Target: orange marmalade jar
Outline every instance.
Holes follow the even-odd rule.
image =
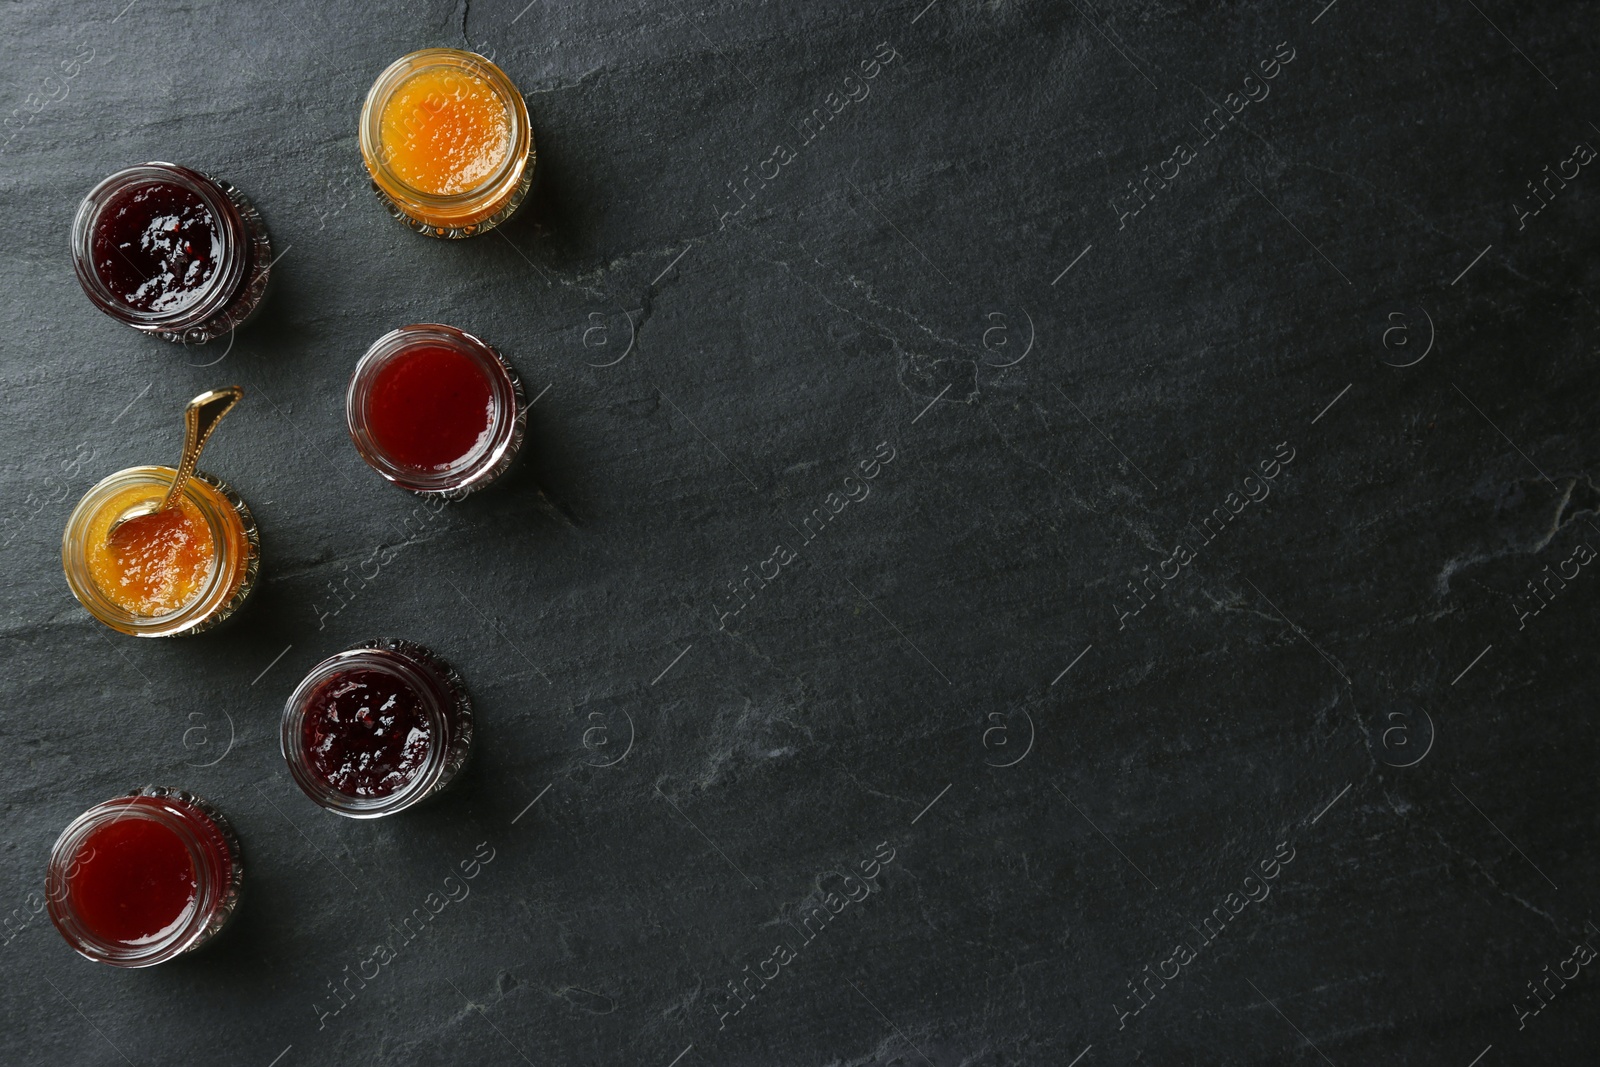
[[[501,69],[482,55],[457,49],[435,48],[413,52],[390,65],[369,89],[360,118],[360,148],[377,194],[392,214],[419,232],[435,237],[458,238],[486,232],[513,215],[530,189],[535,163],[534,140],[524,99]]]
[[[112,535],[110,527],[129,507],[163,498],[176,472],[170,467],[148,466],[125,469],[107,477],[88,491],[71,514],[63,538],[63,568],[74,595],[98,621],[121,632],[143,638],[198,633],[232,615],[252,590],[259,568],[259,534],[248,507],[225,483],[197,471],[186,483],[182,499],[170,509],[126,522]]]

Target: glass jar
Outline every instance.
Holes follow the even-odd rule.
[[[61,833],[50,855],[47,873],[47,908],[52,921],[72,948],[90,960],[124,968],[148,967],[199,948],[221,931],[238,908],[245,873],[238,839],[225,818],[205,800],[185,791],[148,786],[92,807]]]
[[[524,440],[528,408],[520,377],[492,346],[471,334],[443,324],[426,323],[404,326],[379,338],[358,362],[347,389],[347,424],[353,443],[364,460],[391,483],[420,494],[459,497],[486,486],[510,468]],[[481,409],[470,400],[475,396],[484,401]]]
[[[408,54],[384,69],[370,89],[360,115],[359,145],[376,193],[392,215],[420,233],[441,238],[460,238],[486,232],[512,216],[529,192],[537,158],[525,100],[502,70],[483,55],[452,48],[430,48]]]
[[[105,544],[110,524],[130,505],[163,498],[177,472],[168,466],[139,466],[117,472],[100,481],[81,498],[69,518],[62,541],[63,566],[68,583],[77,599],[97,621],[126,634],[145,638],[197,634],[220,623],[238,610],[255,586],[260,564],[260,535],[247,504],[226,483],[198,470],[186,483],[183,496],[206,525],[213,543],[212,561],[185,602],[171,610],[149,615],[141,614],[118,603],[97,582],[90,558],[96,547]]]
[[[185,167],[163,162],[151,162],[116,172],[95,186],[80,204],[72,227],[71,244],[75,272],[87,296],[102,311],[139,331],[184,344],[203,344],[240,325],[254,312],[264,296],[272,262],[271,243],[260,213],[233,185]]]
[[[294,781],[317,804],[337,814],[356,819],[374,819],[402,811],[447,788],[466,763],[473,747],[473,704],[460,676],[446,661],[421,644],[395,639],[378,639],[356,645],[323,661],[311,670],[287,700],[281,723],[280,746]]]

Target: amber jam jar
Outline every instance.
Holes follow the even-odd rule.
[[[457,49],[433,48],[407,54],[382,72],[369,91],[361,113],[359,134],[362,156],[378,196],[392,214],[418,232],[434,237],[460,238],[486,232],[508,219],[525,199],[531,185],[536,159],[533,135],[524,98],[500,68],[482,55]]]
[[[414,324],[397,329],[375,341],[356,366],[347,389],[347,422],[352,441],[364,460],[390,482],[419,494],[462,496],[489,484],[508,469],[523,443],[528,407],[519,375],[491,346],[473,335],[443,324]]]
[[[197,949],[220,932],[237,909],[245,874],[238,840],[225,818],[212,805],[188,792],[148,786],[94,806],[71,823],[59,837],[50,855],[47,876],[47,906],[52,921],[71,947],[89,960],[127,968],[148,967]]]
[[[153,162],[116,172],[95,186],[81,203],[72,226],[71,243],[75,272],[87,296],[105,313],[138,330],[176,342],[200,345],[244,323],[264,297],[272,260],[270,240],[259,212],[231,184],[171,163]]]
[[[296,784],[316,803],[338,814],[355,819],[374,819],[404,810],[446,788],[469,759],[473,736],[472,704],[462,679],[447,662],[422,645],[395,639],[379,639],[359,644],[316,665],[287,700],[279,733],[282,751]]]
[[[63,536],[62,557],[67,582],[80,603],[100,622],[123,633],[147,638],[201,633],[231,616],[252,592],[259,571],[260,535],[247,505],[226,483],[199,471],[186,482],[181,502],[167,512],[132,521],[110,538],[110,525],[130,506],[163,498],[176,473],[171,467],[143,466],[118,471],[93,486],[73,509]]]

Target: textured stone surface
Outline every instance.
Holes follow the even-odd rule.
[[[1582,166],[1535,216],[1528,183],[1593,143],[1595,10],[1579,3],[972,3],[719,5],[587,3],[188,5],[6,3],[0,231],[5,716],[0,1061],[77,1063],[1208,1064],[1414,1063],[1577,1063],[1594,1056],[1597,975],[1587,966],[1536,1015],[1527,984],[1562,966],[1595,910],[1594,659],[1583,651],[1600,577],[1583,567],[1538,610],[1526,587],[1600,539],[1593,472],[1596,168]],[[73,601],[59,573],[59,533],[76,496],[106,472],[174,455],[182,402],[230,381],[248,390],[205,460],[253,503],[267,545],[263,583],[238,620],[194,641],[135,642],[98,627]],[[85,807],[144,782],[191,788],[227,810],[245,843],[250,881],[236,928],[195,958],[126,974],[78,960],[29,904],[58,831]],[[138,336],[96,312],[77,289],[65,245],[75,203],[106,172],[155,157],[231,179],[263,210],[281,255],[264,312],[231,341],[187,351]],[[370,825],[334,818],[295,791],[276,748],[281,701],[314,661],[377,634],[423,640],[458,665],[478,699],[479,750],[458,788],[427,807]],[[493,55],[525,91],[538,132],[541,182],[529,207],[499,234],[449,244],[415,236],[383,214],[358,163],[356,112],[377,71],[415,47],[464,44]],[[364,347],[396,324],[444,320],[497,342],[535,392],[528,459],[504,485],[433,515],[364,467],[343,431],[342,387]],[[476,852],[494,859],[386,964],[365,961]],[[1195,954],[1141,1011],[1127,983],[1164,970],[1181,940]],[[729,583],[766,568],[794,556],[740,613]],[[893,852],[869,888],[830,875]],[[328,985],[364,970],[370,977],[341,1010]],[[775,972],[741,1011],[728,984]],[[1128,585],[1160,570],[1142,610]]]

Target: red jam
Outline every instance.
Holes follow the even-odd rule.
[[[77,852],[66,885],[71,908],[86,930],[99,940],[135,946],[171,932],[190,915],[199,897],[199,882],[191,853],[182,839],[165,824],[130,813],[90,831]]]
[[[377,371],[366,407],[367,428],[375,445],[393,462],[416,470],[442,471],[462,461],[492,435],[495,408],[491,382],[482,366],[470,356],[443,345],[429,344],[406,349],[385,362]]]
[[[138,311],[165,313],[179,311],[196,302],[205,293],[223,257],[223,238],[216,218],[198,194],[174,184],[151,182],[130,187],[118,193],[97,218],[92,240],[92,257],[95,273],[111,293]]]
[[[405,786],[423,769],[433,742],[433,728],[421,697],[407,682],[385,671],[355,667],[326,679],[308,699],[302,727],[302,742],[309,769],[339,793],[354,797],[386,797]]]

